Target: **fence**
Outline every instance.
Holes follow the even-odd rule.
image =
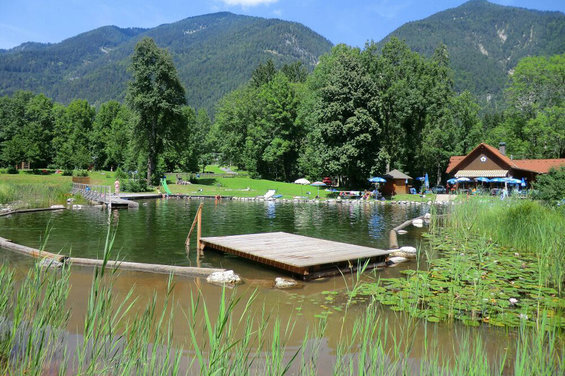
[[[107,204],[111,204],[112,193],[111,186],[98,185],[94,185],[78,183],[72,183],[72,193],[75,194],[79,193],[86,199],[93,201],[103,202]]]

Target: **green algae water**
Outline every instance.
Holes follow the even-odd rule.
[[[204,202],[202,236],[215,236],[280,231],[379,248],[388,248],[388,232],[403,221],[421,215],[429,209],[425,206],[356,203],[294,203],[197,200],[160,199],[141,201],[139,209],[107,211],[89,207],[78,210],[24,214],[0,218],[0,236],[28,246],[39,247],[44,240],[46,228],[50,228],[46,249],[79,257],[101,257],[109,221],[115,226],[115,241],[112,258],[129,261],[196,266],[194,243],[187,257],[184,241],[199,204]],[[232,269],[243,277],[244,284],[229,292],[244,297],[257,293],[256,302],[245,314],[261,319],[263,310],[267,311],[272,322],[276,316],[285,326],[288,322],[293,329],[283,339],[290,353],[302,345],[305,334],[325,322],[325,329],[319,343],[317,374],[331,374],[343,335],[354,331],[354,321],[366,314],[366,301],[361,298],[348,306],[348,293],[356,281],[354,276],[346,275],[305,283],[300,289],[278,290],[273,288],[273,279],[283,273],[249,261],[207,250],[200,266]],[[417,338],[410,346],[410,357],[415,367],[431,345],[441,359],[456,357],[461,338],[468,336],[480,338],[486,353],[496,359],[514,342],[515,332],[493,328],[468,328],[455,324],[431,324],[412,319],[407,315],[381,306],[379,314],[391,335]],[[176,277],[174,292],[175,304],[174,337],[176,345],[191,348],[186,316],[190,297],[202,296],[212,316],[218,311],[222,292],[222,287],[209,284],[198,278]],[[116,297],[125,297],[133,287],[135,298],[141,303],[150,301],[155,292],[160,303],[167,290],[168,275],[120,271],[114,285]],[[88,293],[92,282],[93,268],[73,267],[70,280],[71,288],[68,303],[72,313],[68,328],[69,333],[80,333],[83,327]],[[416,262],[409,262],[393,268],[369,272],[362,276],[363,281],[400,276],[400,270],[417,268]],[[15,266],[22,276],[33,260],[2,250],[0,260]],[[401,245],[420,245],[422,229],[410,227],[408,233],[398,237]],[[243,314],[240,306],[234,312],[235,316]],[[292,367],[293,375],[300,370]]]
[[[424,206],[381,205],[362,203],[306,203],[248,202],[225,200],[216,203],[212,200],[160,199],[140,201],[139,209],[113,210],[110,217],[105,209],[87,207],[77,210],[23,214],[0,219],[0,236],[10,239],[18,243],[37,248],[44,242],[46,229],[50,228],[46,249],[77,257],[101,258],[109,219],[116,227],[114,253],[118,259],[126,261],[179,265],[195,265],[197,253],[190,251],[188,258],[184,244],[187,235],[200,202],[204,202],[202,236],[218,236],[282,231],[302,235],[383,249],[388,249],[388,232],[395,226],[409,218],[421,215],[426,210]],[[211,251],[206,253],[202,266],[232,268],[241,273],[264,273],[266,267]],[[413,244],[418,241],[420,231],[413,231],[399,239],[407,244]],[[194,250],[195,237],[191,243]]]

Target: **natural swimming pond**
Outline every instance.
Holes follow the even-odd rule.
[[[429,209],[425,206],[367,204],[362,202],[346,203],[295,203],[194,200],[160,199],[140,201],[140,208],[110,212],[111,223],[117,223],[113,258],[131,261],[180,265],[196,265],[196,253],[193,247],[187,259],[184,241],[200,202],[204,203],[202,236],[214,236],[279,231],[386,249],[388,245],[388,231],[405,220],[421,215]],[[233,269],[244,278],[245,284],[236,288],[236,293],[245,297],[257,292],[257,304],[244,314],[260,317],[263,308],[276,314],[284,324],[289,320],[293,329],[286,339],[286,345],[292,349],[300,346],[306,332],[316,327],[321,319],[328,319],[320,350],[320,374],[331,373],[333,359],[337,352],[340,335],[344,332],[352,332],[355,319],[365,315],[365,303],[361,300],[347,309],[347,320],[343,320],[345,313],[346,293],[354,282],[353,276],[347,275],[307,283],[299,290],[278,290],[271,288],[274,277],[284,275],[279,272],[235,257],[207,251],[201,265]],[[101,257],[109,221],[108,212],[97,208],[85,208],[81,210],[24,214],[0,218],[0,236],[28,246],[39,247],[44,239],[46,228],[51,227],[47,246],[48,250],[80,257]],[[434,332],[434,340],[449,357],[462,335],[481,333],[485,346],[494,357],[510,341],[508,333],[494,328],[469,329],[455,324],[425,324],[382,306],[379,313],[391,332],[398,333],[412,330],[415,338],[422,339]],[[190,296],[202,295],[211,313],[218,310],[222,289],[194,278],[176,278],[174,295],[178,305],[175,317],[175,340],[186,347],[188,341],[186,314]],[[125,296],[132,286],[140,302],[149,301],[153,293],[157,291],[161,303],[167,288],[167,275],[123,271],[119,274],[115,286],[119,296]],[[87,297],[92,278],[92,268],[78,267],[72,269],[70,303],[72,314],[69,332],[80,332],[86,307]],[[398,277],[402,269],[416,268],[416,261],[393,268],[367,273],[362,279]],[[32,260],[2,251],[2,260],[14,265],[23,272],[31,264]],[[408,234],[399,237],[400,244],[419,245],[423,230],[410,227]],[[411,356],[417,359],[425,352],[424,340],[413,343]]]

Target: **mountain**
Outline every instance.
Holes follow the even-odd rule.
[[[146,35],[153,38],[159,47],[169,49],[187,93],[188,104],[194,107],[212,109],[217,100],[243,83],[248,81],[257,65],[271,58],[277,66],[301,60],[310,70],[316,64],[319,56],[329,51],[333,45],[329,41],[301,24],[279,20],[237,15],[225,12],[194,17],[148,29],[107,26],[83,33],[55,44],[26,43],[9,50],[0,50],[0,95],[10,94],[21,89],[42,92],[57,101],[67,103],[76,98],[83,98],[96,105],[112,99],[123,100],[130,76],[127,70],[136,42]]]
[[[380,47],[392,37],[405,40],[412,50],[431,56],[436,47],[442,43],[447,46],[454,71],[455,88],[459,91],[468,90],[475,94],[483,102],[499,103],[510,75],[519,60],[525,56],[542,55],[548,56],[565,52],[565,15],[560,12],[546,12],[493,4],[483,0],[472,0],[458,7],[437,13],[425,19],[405,24],[379,42]]]

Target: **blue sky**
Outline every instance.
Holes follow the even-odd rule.
[[[327,38],[334,43],[345,43],[349,45],[362,47],[367,40],[379,40],[406,22],[422,19],[442,10],[455,7],[465,2],[465,0],[268,0],[81,0],[0,0],[0,48],[11,48],[27,41],[56,43],[75,35],[104,25],[115,25],[121,27],[152,27],[165,23],[170,23],[188,17],[221,11],[229,11],[234,13],[300,22]],[[565,12],[565,0],[490,0],[494,3],[541,10],[551,10]]]

